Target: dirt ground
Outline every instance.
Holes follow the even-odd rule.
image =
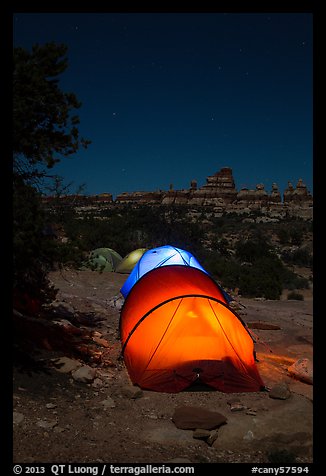
[[[99,362],[87,363],[94,369],[95,377],[91,383],[76,382],[71,372],[59,371],[54,360],[66,353],[49,349],[39,349],[35,357],[40,366],[27,369],[20,365],[14,365],[13,394],[14,419],[13,432],[13,463],[101,463],[166,463],[170,462],[207,463],[267,463],[278,457],[278,463],[290,462],[293,457],[296,463],[313,463],[313,386],[290,376],[287,369],[299,358],[307,358],[312,362],[313,350],[313,305],[312,292],[307,290],[304,301],[282,299],[278,301],[239,299],[239,312],[247,325],[258,322],[275,325],[274,329],[251,328],[256,337],[257,367],[266,387],[271,388],[280,383],[286,383],[291,394],[287,399],[271,398],[269,391],[233,394],[226,394],[200,387],[174,394],[154,392],[138,389],[131,385],[123,360],[119,359],[121,348],[119,338],[119,290],[127,278],[124,274],[66,270],[54,272],[49,277],[59,291],[56,299],[58,320],[69,321],[69,313],[79,312],[95,317],[91,330],[100,347],[103,359]],[[218,429],[218,437],[211,446],[204,440],[195,438],[192,430],[178,429],[171,419],[175,409],[183,405],[194,406],[221,413],[228,421]],[[232,404],[237,399],[241,410],[232,412]],[[84,322],[80,327],[88,328]]]

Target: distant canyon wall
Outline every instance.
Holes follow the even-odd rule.
[[[271,194],[266,191],[263,184],[256,185],[256,189],[252,190],[244,188],[237,192],[231,168],[224,167],[218,172],[206,178],[206,183],[198,189],[196,180],[192,181],[189,189],[179,190],[173,190],[172,185],[168,191],[142,192],[123,193],[117,196],[115,202],[120,203],[147,204],[178,205],[201,206],[199,207],[212,206],[217,214],[232,213],[247,213],[253,211],[260,211],[269,215],[277,217],[285,216],[287,214],[291,216],[298,216],[307,219],[312,219],[313,205],[313,198],[301,178],[295,187],[289,182],[287,187],[283,194],[283,201],[277,185],[273,183]]]
[[[231,213],[244,214],[256,211],[275,219],[282,218],[288,216],[299,217],[309,220],[313,218],[313,198],[303,181],[299,180],[295,187],[289,182],[287,187],[283,194],[283,199],[275,182],[270,193],[266,191],[263,184],[257,184],[254,190],[243,188],[239,191],[236,190],[232,169],[224,166],[220,171],[206,178],[206,183],[198,189],[196,180],[191,181],[190,189],[174,190],[171,184],[169,191],[136,192],[118,194],[114,201],[111,193],[107,193],[85,197],[81,196],[74,196],[77,204],[86,203],[91,204],[102,203],[142,205],[146,204],[153,205],[183,205],[201,207],[213,207],[215,216]]]

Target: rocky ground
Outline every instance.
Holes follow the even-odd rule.
[[[32,462],[84,463],[91,462],[131,463],[165,463],[169,462],[208,463],[240,462],[257,463],[308,463],[313,461],[312,423],[313,419],[313,388],[309,371],[307,378],[294,375],[288,371],[299,361],[309,366],[312,361],[313,304],[311,291],[306,292],[304,301],[286,300],[275,301],[238,299],[236,305],[239,313],[255,335],[259,371],[265,384],[271,390],[255,393],[226,394],[199,387],[175,394],[151,392],[132,386],[120,355],[119,329],[119,310],[122,302],[118,292],[128,275],[66,270],[52,273],[50,277],[58,292],[56,300],[50,307],[57,317],[55,325],[72,333],[85,332],[90,339],[84,346],[84,354],[73,355],[43,339],[34,357],[33,364],[18,359],[14,364],[13,383],[14,424],[13,429],[13,459],[15,463]],[[198,407],[222,414],[228,420],[216,431],[203,433],[178,428],[173,420],[174,411],[182,406]],[[88,359],[82,358],[90,343],[94,345]]]

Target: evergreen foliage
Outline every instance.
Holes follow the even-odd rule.
[[[44,166],[49,169],[63,157],[73,154],[82,146],[87,147],[90,142],[79,136],[78,126],[80,118],[72,112],[81,106],[74,93],[66,93],[60,89],[58,76],[64,72],[68,66],[68,61],[66,56],[67,46],[49,43],[42,46],[35,44],[30,52],[20,47],[14,48],[13,95],[13,144],[14,172],[26,180],[39,178],[45,175]]]
[[[79,118],[73,111],[81,106],[74,93],[63,92],[59,86],[59,77],[68,67],[67,46],[48,43],[43,46],[33,45],[31,52],[17,46],[13,52],[13,218],[14,222],[13,267],[14,305],[23,309],[27,302],[33,301],[39,305],[52,299],[55,293],[46,276],[56,263],[62,262],[67,254],[67,246],[61,246],[43,233],[47,220],[42,208],[40,191],[43,178],[51,178],[47,171],[63,158],[74,153],[81,147],[87,147],[90,142],[80,137],[78,128]]]

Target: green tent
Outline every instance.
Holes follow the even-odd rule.
[[[118,265],[122,260],[122,257],[114,249],[108,248],[102,247],[104,248],[98,248],[90,252],[87,260],[83,264],[82,269],[91,269],[96,271],[115,272]]]
[[[135,250],[126,255],[120,262],[116,268],[116,272],[121,273],[126,273],[126,274],[130,273],[139,260],[142,256],[147,250],[147,248],[139,248]]]

